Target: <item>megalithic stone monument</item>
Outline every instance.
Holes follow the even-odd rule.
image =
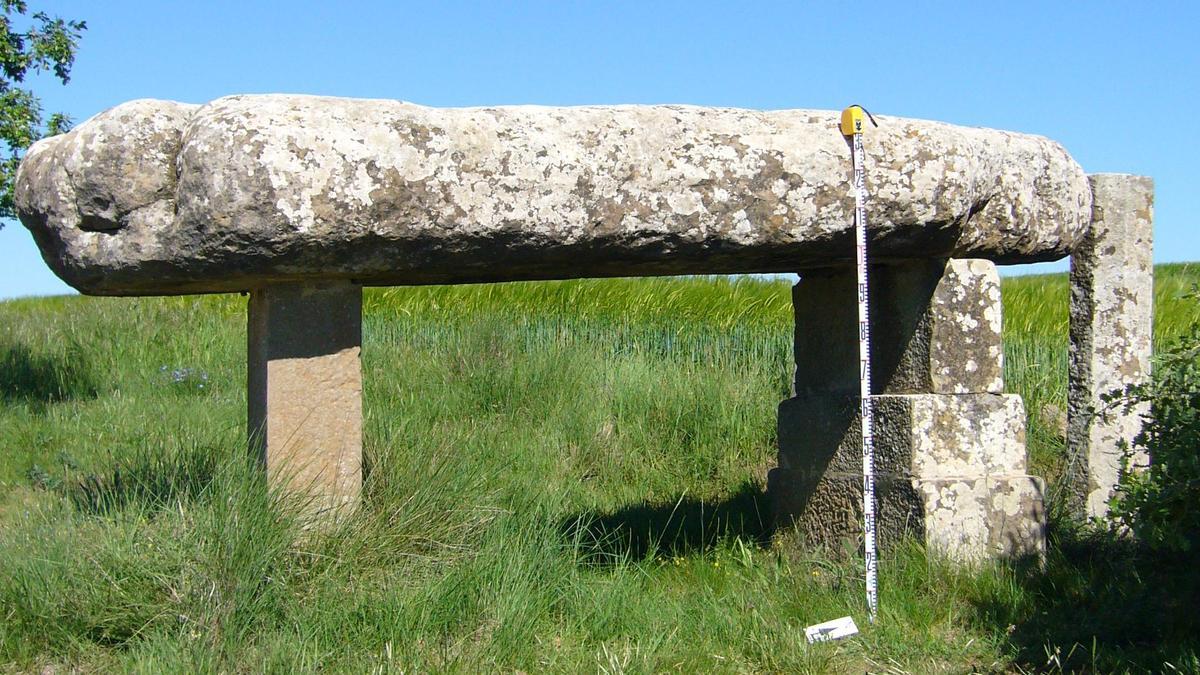
[[[685,106],[521,107],[435,109],[397,101],[268,95],[226,97],[201,106],[143,99],[119,106],[30,148],[17,176],[16,205],[52,270],[77,289],[94,295],[145,295],[249,291],[250,439],[276,484],[311,494],[330,509],[355,503],[361,474],[360,290],[363,286],[653,275],[801,272],[796,311],[813,313],[799,326],[797,345],[838,351],[836,340],[800,335],[809,331],[832,333],[854,298],[833,296],[854,261],[850,162],[836,112],[801,110],[767,112]],[[880,294],[898,324],[881,328],[876,347],[892,377],[881,377],[880,427],[890,430],[881,470],[904,488],[895,511],[921,515],[924,540],[965,558],[1039,549],[1041,482],[1025,475],[1020,399],[1000,393],[998,293],[991,264],[1055,260],[1070,253],[1092,225],[1092,191],[1085,173],[1057,143],[1035,136],[881,116],[866,145],[872,259],[896,285]],[[771,489],[785,517],[805,523],[798,485],[816,482],[829,505],[852,499],[853,488],[835,472],[846,445],[834,431],[815,433],[824,445],[784,447]],[[780,429],[799,419],[814,430],[855,424],[852,416],[816,413],[839,404],[845,376],[831,361],[803,366],[802,401],[785,403]],[[830,512],[833,520],[849,527],[848,513]],[[960,537],[963,522],[983,523]]]

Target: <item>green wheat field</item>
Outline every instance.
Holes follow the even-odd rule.
[[[748,277],[551,282],[367,290],[364,303],[365,479],[363,507],[337,526],[304,529],[287,499],[271,493],[247,455],[245,437],[245,297],[229,296],[132,299],[61,297],[0,302],[0,671],[69,672],[865,672],[1200,671],[1198,576],[1181,561],[1153,556],[1118,537],[1071,521],[1051,505],[1051,549],[1045,569],[996,564],[969,570],[950,568],[913,545],[887,553],[880,563],[880,619],[866,625],[860,560],[800,549],[772,536],[763,485],[775,453],[775,408],[789,390],[792,324],[789,283]],[[1068,287],[1064,275],[1007,278],[1004,284],[1007,389],[1025,396],[1032,472],[1047,478],[1052,501],[1065,461],[1060,427],[1066,400]],[[1200,264],[1158,267],[1155,328],[1160,345],[1200,319],[1197,303],[1183,297],[1200,279]],[[804,626],[850,614],[860,623],[861,635],[834,644],[806,645]]]

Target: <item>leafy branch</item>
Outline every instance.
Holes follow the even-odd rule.
[[[64,85],[69,82],[78,42],[87,22],[60,19],[39,11],[29,16],[28,25],[22,30],[15,25],[14,19],[24,17],[28,11],[26,0],[0,0],[0,96],[0,139],[6,147],[0,151],[0,218],[14,217],[13,189],[16,173],[25,150],[42,137],[62,133],[70,127],[71,120],[61,112],[50,115],[43,127],[43,112],[40,100],[30,89],[20,86],[31,73],[50,72]]]

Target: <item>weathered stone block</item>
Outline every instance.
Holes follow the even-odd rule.
[[[877,529],[880,545],[887,548],[907,535],[918,536],[932,548],[957,560],[970,561],[1001,555],[1039,554],[1044,548],[1043,484],[1026,474],[1025,419],[1023,403],[1018,395],[982,394],[961,395],[919,394],[915,395],[882,395],[874,398]],[[840,548],[839,543],[862,536],[862,464],[861,419],[857,397],[824,395],[792,398],[779,404],[779,466],[769,474],[768,485],[777,525],[794,527],[806,543]]]
[[[362,391],[360,357],[361,335],[361,286],[329,282],[318,285],[295,284],[271,286],[253,291],[249,303],[248,344],[248,417],[251,445],[267,468],[269,480],[294,494],[307,499],[311,511],[318,513],[355,505],[361,488],[362,418]]]
[[[826,547],[839,552],[862,541],[863,525],[862,476],[848,473],[823,475],[818,471],[807,468],[786,468],[781,466],[770,470],[767,479],[767,489],[776,528],[782,532],[790,530],[798,536],[801,544],[811,547]],[[924,536],[924,508],[921,494],[910,477],[880,476],[875,481],[877,538],[878,547],[887,550],[909,536]]]
[[[997,393],[1003,390],[1003,359],[999,278],[993,264],[983,260],[915,260],[871,267],[872,384],[876,393]],[[855,302],[857,284],[854,269],[804,271],[792,292],[795,315],[796,393],[858,392],[858,320]]]
[[[1153,290],[1152,237],[1154,188],[1151,178],[1117,174],[1090,175],[1094,198],[1092,226],[1081,245],[1073,251],[1071,266],[1070,365],[1067,441],[1072,470],[1069,478],[1073,510],[1091,517],[1105,517],[1121,468],[1120,441],[1131,441],[1138,432],[1145,409],[1116,410],[1102,420],[1091,413],[1102,408],[1101,395],[1146,380],[1150,375]],[[1149,461],[1143,456],[1135,461]]]
[[[973,478],[950,478],[916,481],[924,512],[924,538],[928,547],[954,560],[973,562],[1000,557],[1043,557],[1045,553],[1045,529],[1044,482],[1039,478],[1022,475]]]
[[[877,475],[920,478],[924,479],[1025,473],[1027,462],[1024,406],[1020,396],[1011,394],[983,394],[959,395],[915,394],[911,395],[882,395],[872,399],[875,413],[875,470]],[[780,403],[778,417],[779,467],[812,471],[822,475],[862,476],[861,418],[857,398],[825,396],[795,397]]]
[[[886,550],[907,537],[916,537],[935,552],[961,562],[974,562],[997,557],[1043,556],[1045,549],[1044,483],[1040,478],[1024,475],[993,475],[923,480],[884,475],[876,479],[876,514],[878,545]],[[768,474],[768,490],[780,527],[792,527],[804,545],[842,550],[862,541],[862,476],[817,476],[809,471],[775,468]]]

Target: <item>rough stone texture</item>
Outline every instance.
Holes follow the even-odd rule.
[[[833,551],[852,551],[860,547],[863,533],[862,476],[820,476],[809,470],[777,467],[768,472],[767,490],[777,531],[789,535],[794,534],[803,546],[829,549]],[[907,537],[917,537],[925,541],[925,511],[922,494],[913,479],[883,476],[876,479],[876,505],[877,545],[884,550],[890,549]]]
[[[881,395],[874,400],[876,425],[877,528],[880,546],[888,548],[907,536],[917,536],[936,552],[958,561],[973,562],[997,556],[1043,555],[1045,543],[1044,483],[1026,474],[1025,413],[1020,396],[989,394],[956,395],[952,394]],[[862,531],[862,453],[860,419],[856,398],[823,395],[785,400],[779,410],[779,466],[768,475],[768,489],[779,526],[793,526],[806,544],[839,548],[839,543],[857,541]]]
[[[1122,465],[1118,441],[1131,441],[1141,428],[1142,408],[1125,413],[1117,409],[1105,419],[1094,418],[1092,412],[1101,408],[1100,395],[1144,381],[1150,376],[1153,287],[1152,243],[1154,188],[1152,178],[1117,174],[1090,175],[1094,196],[1094,213],[1089,233],[1071,255],[1070,366],[1067,443],[1071,459],[1072,508],[1091,517],[1104,517]]]
[[[1002,310],[998,275],[991,261],[924,259],[874,266],[871,273],[872,357],[874,396],[877,535],[881,547],[889,547],[905,536],[917,536],[933,550],[956,561],[973,562],[1000,556],[1043,556],[1045,548],[1044,483],[1028,475],[1024,407],[1019,395],[1002,394]],[[796,397],[780,403],[778,420],[779,464],[768,476],[768,490],[777,524],[809,544],[838,549],[860,540],[862,529],[862,446],[858,372],[856,280],[852,270],[803,271],[793,293],[796,322]]]
[[[1044,484],[1040,478],[1024,475],[1010,475],[921,480],[884,477],[876,480],[876,514],[878,545],[886,551],[908,537],[918,537],[931,551],[958,562],[971,563],[998,557],[1043,557],[1045,550],[1045,527]],[[862,477],[827,477],[817,482],[810,472],[776,468],[768,474],[768,489],[775,512],[786,514],[782,525],[792,526],[804,545],[837,551],[856,548],[862,537]]]
[[[307,500],[312,511],[319,513],[354,506],[361,490],[362,419],[360,351],[361,341],[361,286],[333,281],[322,285],[293,284],[270,286],[252,291],[249,306],[248,341],[248,415],[251,444],[265,464],[270,481]]]
[[[1020,474],[1026,470],[1025,413],[1021,397],[1014,394],[980,394],[962,395],[912,394],[875,396],[876,475],[925,479],[1000,474]],[[812,471],[825,476],[835,475],[862,478],[862,450],[860,420],[857,397],[821,396],[794,397],[780,403],[778,417],[779,467]]]
[[[798,110],[768,112],[676,106],[431,108],[395,101],[269,95],[225,97],[199,107],[159,101],[134,101],[98,115],[64,135],[41,141],[29,150],[17,177],[16,198],[21,221],[32,231],[50,267],[75,288],[93,294],[153,294],[251,289],[281,281],[349,278],[363,284],[439,283],[601,276],[788,271],[849,264],[853,259],[849,153],[834,112]],[[866,138],[872,254],[876,260],[918,257],[981,257],[1003,262],[1055,259],[1067,254],[1088,224],[1091,194],[1084,173],[1057,143],[1035,136],[882,116]]]
[[[927,546],[954,560],[973,562],[1000,557],[1023,557],[1044,558],[1046,542],[1046,520],[1044,500],[1045,485],[1042,479],[1030,476],[1015,475],[974,478],[954,478],[916,481],[924,509],[925,540]]]
[[[874,266],[871,271],[872,385],[876,393],[949,393],[1002,392],[1003,386],[1002,312],[998,274],[993,263],[982,260],[946,260],[929,259]],[[853,269],[805,271],[793,290],[796,365],[795,391],[799,393],[833,392],[840,393],[859,392],[858,367],[856,280]]]

